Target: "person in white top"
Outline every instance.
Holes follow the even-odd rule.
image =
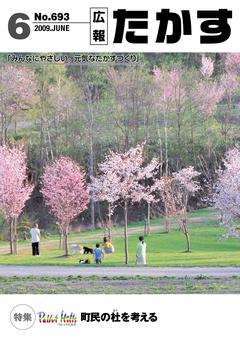
[[[144,265],[146,265],[146,242],[145,244],[143,236],[140,236],[139,239],[140,242],[137,244],[137,248],[136,259],[135,264],[137,265],[141,263]]]
[[[35,227],[30,230],[31,235],[32,239],[32,254],[33,256],[37,255],[38,256],[40,255],[39,252],[40,233],[40,230],[38,228],[38,224],[35,224]]]

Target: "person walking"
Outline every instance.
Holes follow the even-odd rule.
[[[31,235],[32,239],[32,255],[35,256],[35,255],[40,256],[39,250],[40,236],[40,231],[38,227],[38,224],[35,224],[35,227],[30,230]]]
[[[146,242],[145,244],[143,236],[140,236],[139,239],[140,242],[137,244],[137,248],[136,259],[135,264],[138,265],[141,263],[144,265],[146,265]]]

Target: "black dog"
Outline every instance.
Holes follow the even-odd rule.
[[[84,246],[83,248],[84,250],[84,254],[88,254],[90,252],[92,255],[93,253],[93,249],[89,248]]]
[[[88,259],[86,260],[79,260],[79,264],[90,264],[90,260]]]

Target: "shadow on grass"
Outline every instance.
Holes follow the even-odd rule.
[[[16,254],[12,253],[3,253],[5,254],[0,254],[0,256],[10,256],[19,255],[19,253],[14,253]]]
[[[65,255],[62,255],[54,257],[52,257],[57,259],[58,258],[69,258],[74,257],[72,255],[68,255],[64,254]]]

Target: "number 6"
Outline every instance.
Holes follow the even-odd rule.
[[[26,14],[22,13],[14,13],[10,18],[8,24],[8,29],[9,33],[13,38],[18,39],[23,39],[27,38],[30,34],[30,28],[28,24],[24,22],[20,22],[18,23],[16,22],[19,18],[23,20],[29,20],[29,18]],[[16,32],[18,27],[22,28],[22,32],[20,33]]]

